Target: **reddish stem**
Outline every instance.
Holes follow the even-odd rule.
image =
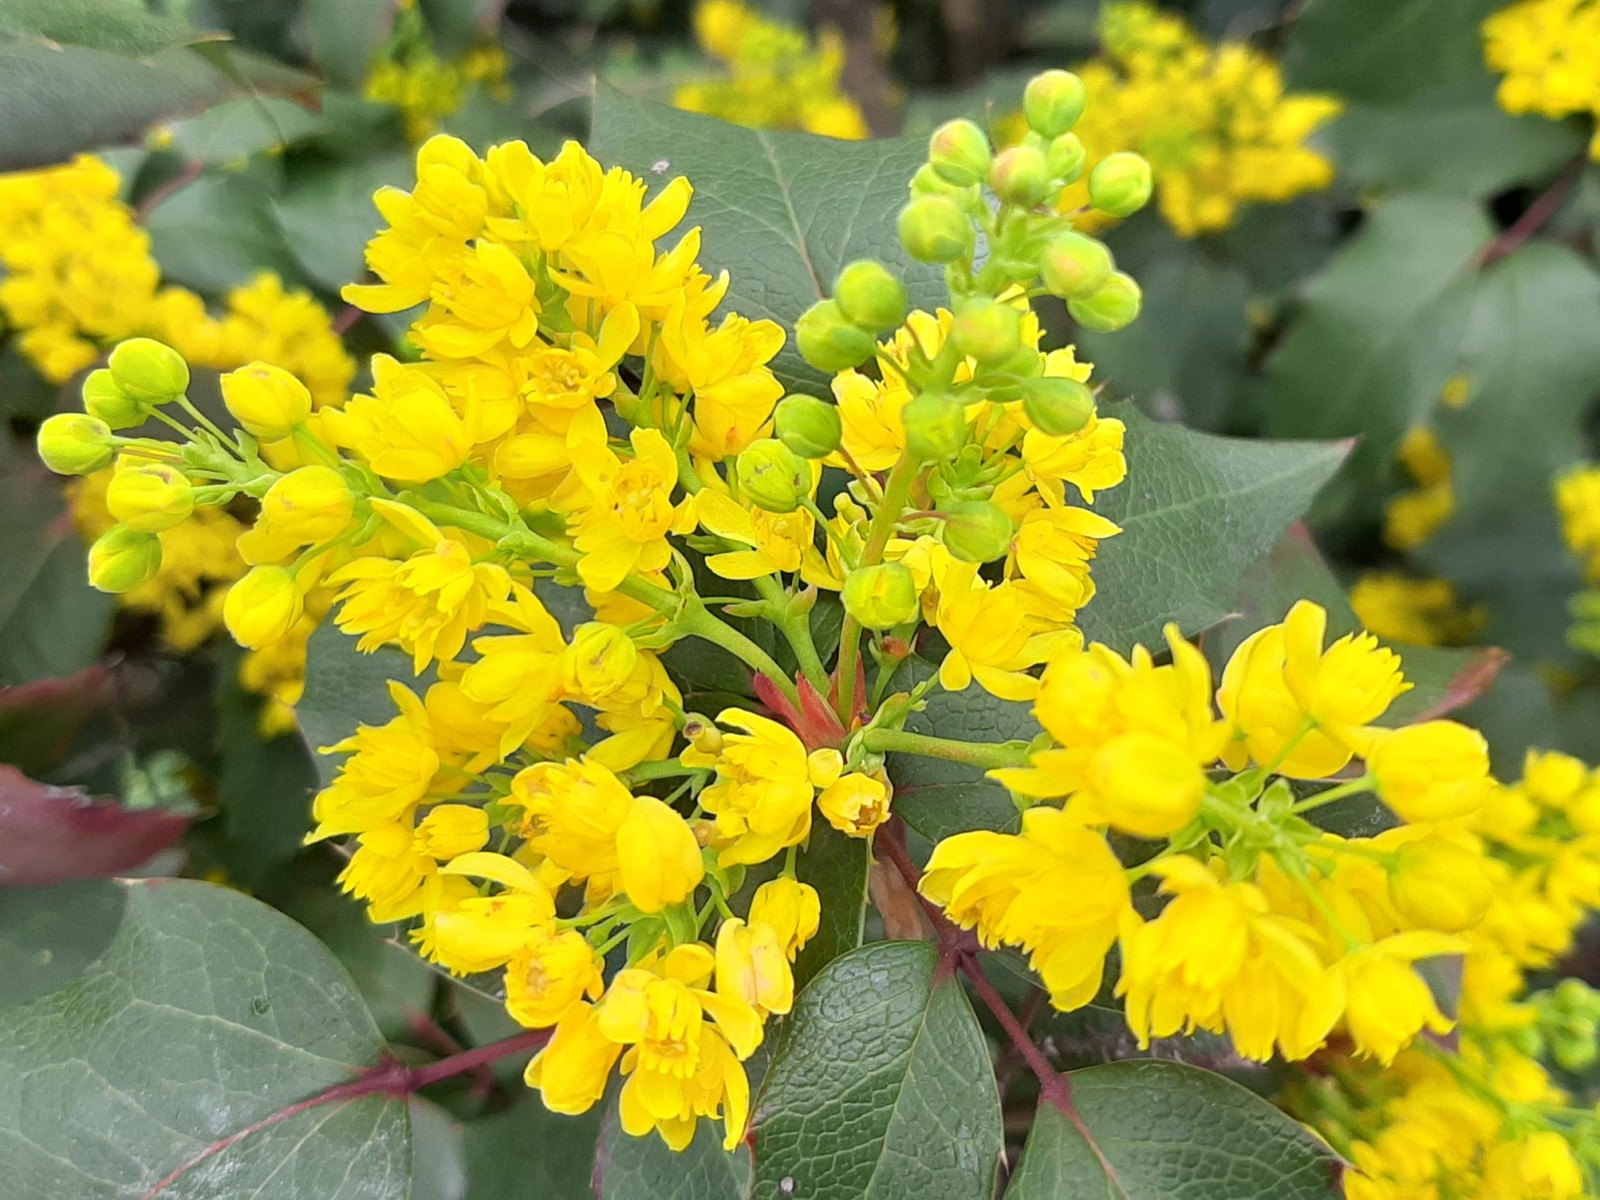
[[[174,177],[152,190],[139,205],[134,218],[140,223],[146,221],[155,208],[171,196],[197,180],[204,173],[205,165],[202,160],[189,160]]]
[[[342,335],[351,328],[365,315],[365,311],[351,304],[345,304],[333,321],[332,328],[335,333]]]
[[[1480,268],[1488,266],[1514,252],[1544,225],[1557,211],[1578,179],[1586,160],[1586,154],[1579,153],[1545,191],[1533,201],[1516,222],[1499,234],[1478,256],[1477,264]]]
[[[386,1061],[364,1070],[359,1077],[287,1106],[248,1126],[210,1144],[165,1176],[144,1193],[140,1200],[150,1200],[197,1165],[246,1137],[311,1109],[331,1103],[347,1104],[369,1095],[382,1095],[394,1098],[405,1097],[442,1080],[473,1071],[502,1058],[541,1046],[551,1035],[550,1029],[522,1033],[451,1056],[421,1067],[413,1067],[395,1060]]]

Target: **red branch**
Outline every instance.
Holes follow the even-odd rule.
[[[248,1126],[210,1144],[161,1179],[144,1193],[140,1200],[150,1200],[197,1165],[248,1136],[316,1107],[336,1103],[342,1106],[369,1095],[381,1095],[393,1098],[406,1097],[442,1080],[474,1071],[500,1059],[542,1046],[551,1034],[551,1030],[539,1030],[519,1034],[445,1058],[425,1066],[415,1067],[393,1060],[380,1063],[363,1071],[359,1077],[287,1106]]]
[[[189,160],[175,176],[155,188],[142,200],[135,214],[136,220],[141,223],[146,221],[155,208],[176,193],[198,180],[205,171],[205,163],[201,160]]]
[[[1478,256],[1477,264],[1481,269],[1514,252],[1534,234],[1555,214],[1580,176],[1587,158],[1586,153],[1579,153],[1545,191],[1532,202],[1516,222],[1499,234]]]

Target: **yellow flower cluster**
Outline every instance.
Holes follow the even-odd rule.
[[[1353,583],[1348,600],[1362,626],[1380,638],[1422,646],[1453,646],[1470,644],[1486,624],[1488,615],[1481,606],[1463,607],[1454,585],[1444,578],[1418,578],[1398,571],[1385,570],[1365,572]]]
[[[857,105],[839,90],[839,78],[844,62],[844,48],[836,32],[824,29],[813,46],[804,31],[767,19],[743,0],[702,0],[695,11],[694,28],[702,50],[725,66],[727,77],[681,84],[674,93],[673,103],[678,107],[753,128],[797,129],[834,138],[861,139],[869,136],[865,120]]]
[[[1600,583],[1600,467],[1584,466],[1569,470],[1558,477],[1555,483],[1555,504],[1561,520],[1563,536],[1569,548],[1582,564],[1585,580],[1591,583]]]
[[[399,108],[408,140],[419,143],[436,131],[440,119],[458,112],[474,88],[481,87],[497,100],[508,101],[512,95],[507,81],[508,61],[504,50],[497,43],[474,47],[455,60],[441,59],[428,42],[420,42],[393,56],[383,56],[374,62],[362,87],[363,99]]]
[[[1486,61],[1491,70],[1505,74],[1496,94],[1501,107],[1514,114],[1534,113],[1557,119],[1576,113],[1600,114],[1600,4],[1592,0],[1522,0],[1489,16],[1482,25]],[[1590,140],[1589,155],[1600,161],[1600,131]]]
[[[1245,44],[1206,45],[1180,18],[1142,2],[1106,4],[1098,26],[1105,56],[1076,68],[1094,102],[1076,131],[1086,149],[1090,169],[1112,151],[1132,148],[1150,160],[1161,213],[1176,232],[1185,238],[1220,230],[1233,223],[1241,204],[1285,201],[1305,192],[1326,188],[1333,178],[1333,163],[1305,142],[1313,131],[1340,111],[1340,101],[1325,94],[1287,94],[1278,64]],[[1065,212],[1088,204],[1086,185],[1069,185],[1059,201]],[[1086,229],[1110,223],[1105,217],[1090,212]]]
[[[1407,432],[1396,451],[1399,462],[1417,485],[1391,500],[1385,515],[1384,540],[1395,549],[1408,550],[1421,545],[1449,520],[1455,509],[1451,456],[1428,426],[1415,426]]]
[[[980,832],[959,834],[938,844],[921,885],[924,894],[988,943],[1024,948],[1058,1009],[1078,1009],[1100,992],[1105,956],[1120,944],[1119,994],[1139,1042],[1197,1029],[1227,1034],[1244,1057],[1304,1059],[1341,1033],[1360,1054],[1387,1064],[1422,1031],[1445,1032],[1451,1026],[1415,965],[1417,960],[1464,951],[1491,902],[1491,874],[1471,825],[1490,793],[1486,744],[1476,732],[1449,721],[1434,721],[1392,730],[1374,724],[1407,685],[1397,656],[1363,633],[1324,644],[1325,611],[1302,600],[1284,621],[1250,636],[1234,653],[1213,696],[1211,673],[1201,653],[1169,631],[1172,663],[1158,666],[1142,647],[1126,660],[1101,645],[1053,656],[1044,672],[1034,710],[1054,745],[1030,751],[1027,764],[991,772],[1027,804],[1020,835]],[[1375,793],[1403,824],[1374,837],[1344,838],[1314,827],[1302,814],[1367,790]],[[1165,842],[1152,857],[1128,869],[1112,854],[1106,831]],[[1143,916],[1133,903],[1135,883],[1154,875],[1167,902],[1154,917]],[[1322,791],[1297,790],[1290,781],[1336,781]],[[1346,768],[1359,757],[1365,772],[1350,780]]]

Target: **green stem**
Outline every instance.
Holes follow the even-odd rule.
[[[1321,792],[1294,805],[1289,811],[1297,815],[1345,798],[1372,790],[1374,782],[1370,775],[1364,775],[1360,778]]]
[[[677,617],[677,626],[684,632],[720,646],[769,679],[792,704],[799,706],[799,695],[795,684],[757,643],[711,613],[697,600]]]
[[[871,522],[859,566],[863,567],[875,565],[879,562],[902,512],[921,466],[908,452],[903,452],[892,469],[885,483],[883,495]],[[855,703],[855,681],[862,629],[859,622],[847,613],[841,629],[836,675],[839,692],[838,712],[847,725],[852,720]]]
[[[789,606],[789,597],[776,579],[770,575],[756,578],[752,581],[761,597],[771,606],[771,619],[791,646],[802,671],[820,694],[826,695],[828,687],[827,673],[812,638],[807,614],[794,612]]]
[[[919,734],[903,730],[868,728],[863,735],[863,743],[867,750],[883,753],[908,753],[956,762],[988,770],[1000,768],[1025,766],[1029,760],[1027,743],[1015,742],[996,744],[967,742]]]

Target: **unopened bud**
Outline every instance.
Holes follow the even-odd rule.
[[[1055,69],[1045,71],[1031,79],[1025,89],[1023,104],[1024,115],[1030,129],[1044,137],[1053,138],[1068,132],[1080,118],[1086,105],[1086,89],[1079,76],[1064,70]]]
[[[951,508],[944,527],[944,543],[954,557],[965,562],[983,564],[1002,557],[1009,549],[1014,531],[1010,517],[997,505],[988,501],[966,501],[958,503]]]
[[[1046,162],[1051,178],[1066,183],[1075,182],[1081,175],[1087,159],[1087,152],[1081,140],[1075,134],[1067,133],[1051,140],[1046,150]]]
[[[113,458],[112,433],[107,423],[88,414],[64,413],[49,417],[41,424],[36,437],[37,450],[41,459],[50,470],[58,474],[71,476],[86,475],[107,466]]]
[[[1065,377],[1041,377],[1027,382],[1023,389],[1024,410],[1030,422],[1043,433],[1053,436],[1068,436],[1082,429],[1095,412],[1094,394],[1084,383]]]
[[[127,592],[153,578],[160,567],[162,557],[161,542],[155,534],[138,532],[118,524],[106,531],[91,546],[88,552],[88,575],[91,585],[101,591],[112,593]]]
[[[866,259],[850,263],[841,270],[834,287],[834,297],[845,317],[860,328],[876,333],[891,329],[901,324],[907,316],[908,300],[904,286],[884,265],[874,260]]]
[[[959,351],[965,356],[976,359],[980,365],[990,365],[1005,361],[1016,354],[1021,344],[1021,313],[1015,308],[986,297],[975,297],[962,303],[952,320],[950,336]]]
[[[924,163],[913,175],[909,188],[912,198],[919,198],[925,196],[935,196],[950,199],[959,204],[968,196],[973,194],[977,191],[976,187],[961,188],[948,182],[934,170],[931,164]]]
[[[714,756],[720,752],[723,742],[723,734],[710,717],[699,713],[688,713],[682,731],[683,738],[695,750],[701,753]]]
[[[1142,302],[1142,295],[1137,283],[1125,273],[1113,271],[1099,288],[1089,294],[1068,300],[1068,310],[1073,319],[1085,328],[1098,332],[1113,332],[1125,327],[1138,317]]]
[[[781,441],[769,438],[755,441],[737,456],[736,472],[740,496],[768,512],[785,513],[794,511],[810,492],[812,477],[810,464]]]
[[[593,705],[603,701],[631,680],[639,663],[638,649],[624,630],[615,625],[598,621],[581,624],[574,629],[570,645],[561,657],[562,681],[565,690],[585,703]]]
[[[182,355],[167,345],[148,338],[135,338],[120,343],[109,355],[109,369],[117,385],[135,401],[157,405],[173,401],[185,394],[190,381],[189,368]]]
[[[910,256],[920,261],[935,263],[951,262],[972,255],[975,239],[971,221],[954,200],[946,197],[929,195],[916,198],[901,211],[897,225],[899,238]]]
[[[274,441],[287,437],[309,417],[312,407],[311,397],[305,385],[296,377],[280,367],[257,361],[222,376],[221,387],[225,403],[229,411],[248,432],[266,441]]]
[[[1040,263],[1040,273],[1045,286],[1052,294],[1065,299],[1091,294],[1104,284],[1114,267],[1112,256],[1106,246],[1099,240],[1074,231],[1065,231],[1052,238],[1045,248]]]
[[[790,450],[806,459],[822,458],[840,447],[842,432],[841,421],[837,406],[812,396],[795,394],[786,397],[777,406],[775,412],[776,436]]]
[[[252,568],[229,588],[224,603],[223,616],[226,627],[237,642],[247,648],[256,649],[279,642],[295,627],[303,612],[303,595],[292,574],[284,567],[259,565]]]
[[[1142,156],[1131,152],[1118,152],[1103,159],[1091,170],[1088,185],[1090,203],[1097,209],[1114,217],[1127,217],[1142,208],[1152,196],[1153,182],[1150,165]]]
[[[1479,855],[1457,844],[1437,838],[1426,838],[1401,845],[1388,879],[1388,893],[1398,912],[1409,921],[1434,929],[1450,932],[1466,930],[1477,924],[1490,904],[1493,886]]]
[[[920,601],[914,575],[908,567],[899,563],[881,563],[852,571],[846,578],[842,593],[844,607],[847,613],[866,629],[883,630],[911,621],[919,611]]]
[[[989,182],[992,189],[1003,202],[1021,208],[1031,208],[1041,203],[1050,193],[1050,173],[1043,152],[1031,145],[1023,144],[1008,148],[995,158],[989,172]]]
[[[345,479],[338,471],[324,465],[312,465],[299,468],[283,476],[273,483],[263,497],[260,521],[273,535],[293,540],[297,545],[314,546],[335,538],[349,526],[353,517],[355,498]]]
[[[929,163],[941,178],[956,186],[968,186],[981,182],[988,173],[991,160],[991,149],[988,137],[976,123],[964,118],[949,121],[937,128],[931,136],[929,146]]]
[[[796,322],[796,343],[802,356],[810,365],[830,374],[860,365],[875,354],[876,344],[872,335],[846,318],[836,300],[827,299],[812,305]]]
[[[940,393],[923,393],[906,404],[901,415],[906,437],[907,450],[916,459],[923,462],[953,458],[960,451],[966,440],[966,417],[963,405],[951,396]]]
[[[85,378],[81,392],[85,410],[91,415],[103,421],[113,430],[125,429],[143,424],[149,416],[150,406],[135,399],[122,389],[108,369],[102,368],[93,371]]]
[[[1583,1074],[1600,1058],[1600,1047],[1597,1043],[1597,1035],[1600,1031],[1600,1025],[1593,1021],[1577,1021],[1550,1039],[1551,1056],[1562,1069],[1573,1074]]]
[[[127,527],[137,532],[157,533],[182,523],[191,515],[194,505],[194,489],[189,480],[176,468],[162,463],[141,463],[136,466],[119,467],[108,485],[105,500],[108,511]]]

